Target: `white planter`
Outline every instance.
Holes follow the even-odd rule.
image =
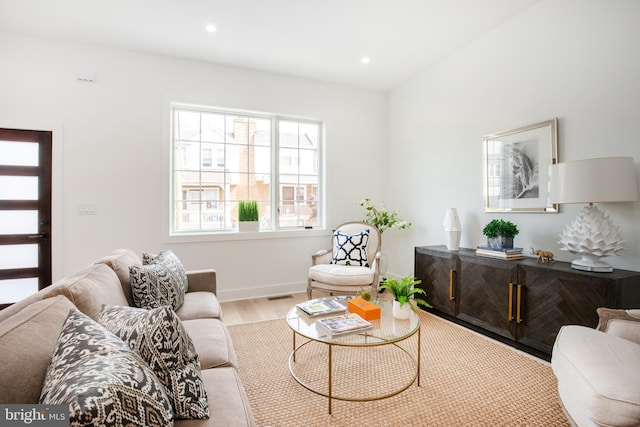
[[[410,302],[405,303],[401,308],[400,304],[397,300],[393,300],[393,309],[392,313],[394,318],[402,320],[409,319],[411,315],[412,309]]]
[[[259,232],[259,221],[240,221],[242,222],[238,222],[238,231],[241,232]]]

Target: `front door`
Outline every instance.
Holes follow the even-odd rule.
[[[0,129],[0,308],[3,308],[51,284],[52,277],[51,248],[52,141],[52,132],[24,130]]]

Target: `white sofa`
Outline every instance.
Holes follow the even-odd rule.
[[[560,329],[553,348],[551,365],[558,382],[559,396],[567,418],[574,426],[640,426],[640,310],[619,310],[599,308],[598,313],[600,321],[596,329],[575,325],[566,325]]]

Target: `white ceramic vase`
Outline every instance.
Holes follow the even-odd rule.
[[[411,315],[412,308],[409,302],[405,303],[401,308],[399,301],[395,300],[393,302],[393,309],[392,313],[394,318],[401,320],[409,319]]]
[[[455,251],[459,250],[459,247],[461,235],[461,225],[458,216],[456,208],[447,209],[443,223],[443,227],[445,232],[445,242],[448,250]]]

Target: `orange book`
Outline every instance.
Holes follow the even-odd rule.
[[[381,315],[381,311],[380,307],[372,303],[361,298],[357,298],[348,300],[348,308],[349,312],[357,314],[365,320],[372,320],[379,319]]]

